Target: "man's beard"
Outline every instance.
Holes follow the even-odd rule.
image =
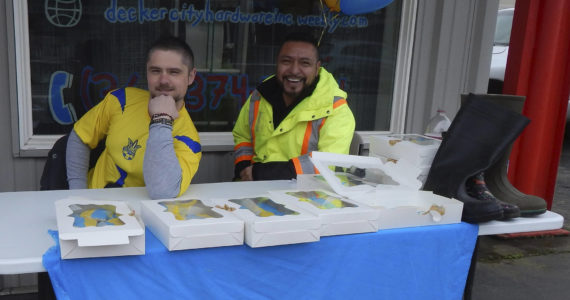
[[[293,102],[295,102],[299,101],[311,95],[316,87],[317,84],[319,80],[319,76],[316,76],[312,83],[308,85],[304,84],[302,89],[300,92],[296,93],[287,92],[284,87],[284,84],[282,80],[278,78],[277,79],[278,84],[282,91],[287,95],[296,100]],[[304,82],[306,82],[306,79],[304,79]]]
[[[170,89],[169,87],[164,87],[162,86],[158,88],[162,91],[156,91],[153,93],[151,93],[151,97],[153,98],[162,95],[170,95],[176,102],[182,100],[184,100],[186,96],[186,93],[182,94],[181,94],[174,92],[174,89]],[[165,90],[169,93],[163,93],[165,92],[161,90]]]

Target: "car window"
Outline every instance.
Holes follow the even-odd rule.
[[[508,46],[509,44],[513,18],[513,10],[507,11],[499,11],[497,18],[497,22],[495,32],[494,41],[494,45]]]

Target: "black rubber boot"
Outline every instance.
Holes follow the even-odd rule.
[[[518,136],[529,122],[528,118],[483,99],[473,100],[474,95],[470,94],[452,122],[434,158],[425,184],[424,189],[446,197],[458,199],[464,203],[462,220],[471,223],[483,222],[503,218],[503,210],[497,202],[483,199],[477,199],[468,195],[466,191],[466,181],[471,177],[485,170],[498,160],[507,148]]]
[[[547,207],[546,201],[539,197],[522,193],[511,184],[507,176],[509,155],[511,154],[512,145],[510,145],[498,161],[485,171],[484,179],[488,188],[493,195],[499,200],[519,207],[521,216],[529,216],[541,214],[545,212]],[[517,113],[521,113],[523,109],[525,98],[524,96],[506,95],[483,94],[481,95],[474,95],[474,99],[485,99],[497,105],[501,106]]]

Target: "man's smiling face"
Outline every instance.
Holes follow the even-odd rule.
[[[306,89],[314,82],[321,64],[318,58],[317,49],[310,43],[298,41],[290,41],[283,44],[278,55],[277,62],[276,78],[279,84],[283,89],[283,95],[285,102],[289,105]]]
[[[187,63],[185,63],[182,56],[179,52],[171,50],[162,50],[158,49],[151,52],[147,65],[147,78],[148,88],[152,98],[156,97],[160,95],[168,95],[173,97],[175,101],[184,100],[188,87],[194,80],[196,73],[195,68],[190,71]]]

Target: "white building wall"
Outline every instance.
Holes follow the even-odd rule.
[[[438,109],[444,109],[451,120],[459,109],[460,94],[469,92],[480,93],[486,93],[489,75],[493,38],[498,4],[498,0],[472,0],[468,1],[456,0],[439,0],[435,1],[418,1],[418,8],[409,95],[405,131],[409,133],[423,133],[428,122]]]

